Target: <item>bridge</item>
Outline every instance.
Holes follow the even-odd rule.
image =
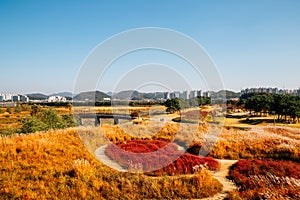
[[[138,118],[127,114],[110,114],[94,113],[86,113],[84,114],[76,114],[80,119],[87,118],[94,118],[95,120],[95,126],[99,126],[100,124],[100,120],[101,118],[106,119],[114,119],[114,124],[119,124],[119,119],[132,120]]]

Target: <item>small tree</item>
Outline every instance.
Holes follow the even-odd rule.
[[[47,124],[48,128],[51,129],[57,129],[64,128],[65,126],[65,124],[62,118],[58,115],[57,114],[54,110],[51,109],[43,111],[40,117],[40,119],[43,123]]]
[[[40,106],[34,104],[34,105],[31,106],[31,111],[30,115],[34,117],[38,115],[41,111],[42,110]]]
[[[22,110],[21,106],[18,104],[17,105],[15,108],[15,113],[20,113]]]
[[[177,112],[181,110],[180,102],[178,98],[173,98],[175,99],[168,99],[165,103],[166,108],[167,106],[166,112],[171,113]]]
[[[22,121],[23,124],[21,130],[22,133],[33,133],[39,131],[43,131],[48,129],[47,125],[38,119],[35,118],[35,117],[32,117],[28,118]]]
[[[10,115],[12,112],[11,107],[7,107],[6,109],[6,113],[7,111]]]

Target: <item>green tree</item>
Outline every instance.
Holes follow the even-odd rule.
[[[166,112],[170,113],[174,113],[180,111],[181,109],[180,102],[178,98],[174,98],[172,99],[168,99],[165,103],[166,108],[167,106]]]
[[[15,113],[20,113],[22,110],[21,106],[18,104],[17,105],[15,108]]]
[[[292,119],[294,123],[295,121],[296,123],[297,117],[299,122],[300,112],[300,101],[299,97],[290,97],[288,101],[289,107],[287,113]]]
[[[80,117],[75,117],[72,115],[65,115],[63,116],[62,117],[63,121],[64,120],[65,127],[71,127],[78,126],[82,124],[81,121]]]
[[[41,107],[42,106],[36,105],[35,104],[31,106],[31,111],[30,115],[34,117],[38,115],[41,111],[42,110]]]
[[[24,133],[30,133],[38,131],[42,131],[50,129],[61,129],[67,127],[75,126],[76,125],[74,119],[72,115],[67,115],[63,117],[59,116],[56,112],[56,111],[52,109],[47,109],[49,110],[43,110],[45,111],[35,113],[34,116],[32,116],[22,121],[22,126],[21,131]]]
[[[22,121],[22,125],[23,124],[21,129],[21,133],[33,133],[39,131],[44,131],[48,129],[48,126],[44,123],[38,119],[34,117],[29,117],[31,118],[28,118]]]
[[[289,106],[290,96],[288,95],[283,95],[275,94],[277,95],[273,95],[273,102],[272,102],[270,110],[275,112],[278,116],[278,119],[282,119],[284,115],[285,120],[288,113],[289,109],[290,104]]]
[[[259,111],[261,116],[261,112],[264,111],[266,112],[270,110],[272,103],[273,99],[270,96],[266,95],[254,95],[256,96],[252,96],[246,100],[245,104],[245,108],[251,111],[258,113]]]
[[[12,112],[11,107],[7,107],[6,109],[6,113],[7,111],[10,115]]]
[[[57,129],[64,128],[65,126],[65,124],[62,118],[52,109],[48,109],[48,110],[43,111],[40,117],[39,117],[41,121],[47,125],[49,129]]]

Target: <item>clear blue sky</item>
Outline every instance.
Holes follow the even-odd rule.
[[[0,92],[17,92],[22,93],[41,92],[46,94],[63,91],[72,91],[74,82],[80,66],[91,50],[102,41],[115,34],[129,29],[143,27],[160,27],[173,29],[188,35],[193,38],[204,47],[216,64],[223,78],[225,88],[238,91],[242,88],[265,86],[293,88],[298,88],[300,84],[300,1],[296,0],[257,0],[241,1],[201,0],[136,0],[102,1],[52,0],[46,1],[30,0],[26,1],[0,0],[0,63],[1,69]],[[107,92],[111,88],[100,88]]]

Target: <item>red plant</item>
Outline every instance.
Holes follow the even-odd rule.
[[[300,164],[295,162],[289,161],[258,160],[239,160],[234,166],[230,173],[231,178],[235,181],[238,186],[240,186],[240,193],[243,198],[250,199],[257,195],[263,195],[260,197],[265,197],[271,194],[271,192],[273,196],[269,199],[276,198],[280,198],[295,197],[296,193],[298,193],[298,198],[300,188],[298,184],[300,176]],[[281,190],[284,189],[284,191]]]
[[[133,140],[126,143],[120,143],[116,145],[110,145],[106,148],[105,153],[110,157],[120,163],[124,167],[129,168],[138,166],[141,170],[147,172],[151,172],[151,174],[159,175],[166,174],[170,175],[181,174],[188,174],[193,173],[198,170],[200,166],[205,166],[211,170],[218,170],[220,166],[218,162],[212,158],[208,157],[201,157],[186,153],[182,154],[182,152],[178,150],[178,146],[176,144],[163,141],[159,140]]]

